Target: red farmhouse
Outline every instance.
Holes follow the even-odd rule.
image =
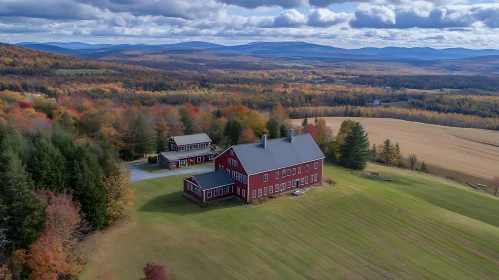
[[[170,169],[192,165],[208,161],[212,161],[216,155],[215,151],[211,146],[212,141],[206,133],[199,134],[180,136],[175,136],[168,139],[168,144],[169,152],[162,152],[158,154],[157,161],[158,166],[163,168]]]
[[[288,137],[267,141],[265,133],[260,143],[243,144],[230,147],[215,158],[215,171],[190,177],[184,179],[184,194],[202,203],[229,197],[234,197],[248,202],[265,197],[294,190],[300,188],[305,188],[322,181],[324,155],[310,134],[294,135],[291,129]]]

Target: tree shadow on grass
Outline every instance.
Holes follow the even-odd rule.
[[[182,195],[182,191],[179,191],[156,197],[150,200],[137,210],[140,212],[163,213],[168,213],[180,215],[186,215],[197,214],[219,209],[234,207],[241,207],[241,204],[237,203],[234,199],[230,199],[217,202],[213,204],[204,206],[199,205],[183,196]]]

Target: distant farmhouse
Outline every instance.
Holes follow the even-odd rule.
[[[168,139],[168,145],[169,151],[159,153],[157,159],[157,163],[160,168],[173,169],[201,163],[213,160],[216,154],[215,150],[211,146],[212,141],[206,133],[199,134],[180,136],[175,136]]]
[[[215,158],[215,171],[207,173],[184,178],[184,195],[201,203],[205,203],[230,197],[235,197],[249,203],[254,200],[310,186],[322,181],[324,155],[310,134],[294,136],[291,129],[288,137],[267,141],[265,133],[260,143],[243,144],[230,147]]]

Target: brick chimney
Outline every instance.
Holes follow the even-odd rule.
[[[266,134],[263,134],[262,136],[261,143],[263,148],[266,149],[267,139]]]

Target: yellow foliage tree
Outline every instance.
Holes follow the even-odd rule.
[[[110,175],[112,176],[101,176],[101,185],[106,197],[107,207],[108,223],[111,224],[115,222],[121,218],[125,216],[129,208],[133,205],[134,195],[134,191],[128,187],[128,177],[124,175],[120,176]]]

